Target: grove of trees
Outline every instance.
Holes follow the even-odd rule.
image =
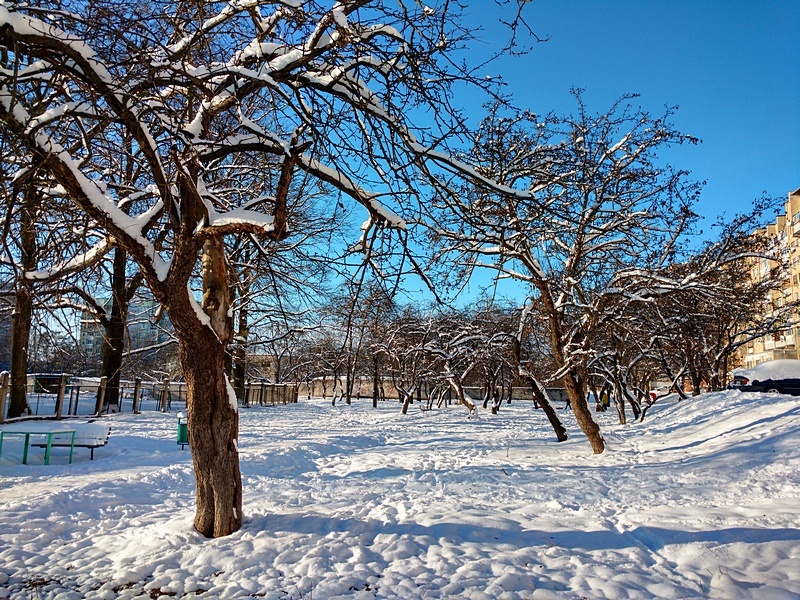
[[[748,235],[760,212],[722,224],[718,238],[701,248],[687,246],[700,186],[659,160],[662,148],[693,141],[673,128],[669,113],[655,117],[631,106],[634,97],[624,97],[603,113],[592,112],[577,93],[575,114],[539,116],[515,109],[466,58],[479,33],[468,25],[458,2],[232,0],[44,0],[28,4],[0,2],[0,161],[2,165],[2,310],[12,314],[11,357],[12,386],[9,416],[22,415],[29,346],[36,312],[93,309],[107,331],[102,366],[114,390],[122,373],[129,303],[143,292],[161,306],[171,326],[187,391],[189,437],[196,477],[196,530],[207,536],[225,536],[242,523],[242,483],[239,469],[237,399],[246,376],[247,354],[257,347],[277,358],[277,379],[302,381],[330,375],[335,399],[351,402],[362,377],[371,379],[373,404],[388,379],[399,393],[403,412],[423,398],[429,408],[452,396],[471,412],[479,400],[496,413],[514,385],[527,385],[562,441],[568,434],[545,390],[553,385],[566,388],[576,420],[597,453],[605,443],[591,414],[588,393],[611,388],[621,418],[644,413],[650,379],[656,375],[722,386],[731,354],[743,339],[788,327],[786,305],[755,329],[744,331],[735,316],[762,314],[764,294],[781,286],[781,255]],[[510,303],[484,301],[471,308],[402,306],[394,293],[413,272],[441,299],[479,268],[522,284],[525,296]],[[486,117],[474,132],[453,100],[464,88],[491,97]],[[509,22],[509,51],[526,28],[520,3],[498,2],[486,7]],[[778,267],[756,287],[740,274],[746,259],[769,257]],[[486,391],[479,399],[464,392],[476,384]]]

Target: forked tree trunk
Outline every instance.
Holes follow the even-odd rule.
[[[238,414],[235,394],[226,374],[226,347],[232,336],[232,319],[229,313],[229,292],[224,249],[220,239],[209,239],[204,243],[202,260],[203,284],[202,314],[197,310],[186,287],[172,290],[167,308],[177,334],[179,357],[187,387],[187,424],[196,480],[196,505],[195,528],[206,537],[221,537],[238,530],[242,521],[242,485],[237,446],[238,432]]]
[[[461,382],[457,376],[451,374],[448,378],[448,381],[453,391],[455,391],[458,399],[458,403],[467,407],[470,413],[474,413],[475,405],[467,399]]]

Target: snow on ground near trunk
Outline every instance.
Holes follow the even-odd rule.
[[[242,529],[229,537],[207,541],[192,529],[194,493],[190,453],[175,445],[176,415],[156,413],[111,416],[111,441],[89,461],[87,449],[75,449],[75,463],[67,465],[67,449],[55,449],[51,466],[44,466],[38,450],[24,467],[10,438],[0,463],[0,595],[16,598],[146,598],[169,597],[306,599],[433,598],[800,598],[800,401],[793,397],[728,391],[679,402],[667,398],[653,408],[643,424],[616,425],[613,411],[598,415],[609,447],[605,455],[595,456],[567,411],[560,411],[572,434],[568,442],[557,444],[543,414],[522,401],[503,406],[501,413],[470,418],[458,407],[423,413],[414,405],[405,417],[393,401],[373,410],[368,401],[334,407],[320,399],[287,406],[242,409],[240,443],[246,516]]]

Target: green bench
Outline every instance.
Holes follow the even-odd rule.
[[[111,430],[110,425],[99,423],[91,422],[89,423],[72,423],[68,426],[75,431],[74,436],[74,440],[71,444],[70,434],[56,434],[52,436],[51,447],[82,447],[90,449],[90,460],[93,460],[94,449],[105,446],[108,442]],[[32,443],[31,446],[42,447],[47,445],[43,442]]]

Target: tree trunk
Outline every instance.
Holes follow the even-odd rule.
[[[202,311],[208,318],[200,314],[186,286],[178,284],[171,291],[166,307],[178,336],[178,353],[187,388],[187,423],[196,479],[196,512],[194,526],[202,534],[208,537],[221,537],[238,530],[242,521],[242,485],[237,446],[238,430],[238,414],[235,394],[226,374],[226,348],[232,336],[232,319],[229,313],[230,301],[224,249],[221,239],[211,238],[204,243],[202,262],[203,288]]]
[[[332,403],[331,401],[332,406],[335,406],[337,399],[339,391],[339,376],[338,371],[335,367],[333,370],[333,380],[332,399]]]
[[[22,416],[28,411],[27,392],[27,380],[28,348],[30,335],[32,315],[32,304],[29,286],[24,282],[19,282],[16,292],[16,299],[12,322],[10,369],[10,385],[8,418],[14,418]]]
[[[345,402],[348,406],[351,404],[351,400],[353,387],[354,377],[354,366],[351,361],[351,357],[348,353],[345,381],[345,388],[344,390]]]
[[[402,392],[401,397],[402,407],[401,412],[403,415],[407,414],[409,406],[411,402],[412,398],[412,393],[406,392]]]
[[[589,440],[595,454],[599,454],[603,452],[605,448],[605,444],[598,425],[592,418],[586,397],[577,377],[570,372],[564,379],[566,389],[574,415],[579,426]]]
[[[377,408],[380,393],[379,390],[379,360],[376,354],[373,361],[373,403],[372,401],[373,408]]]
[[[544,411],[556,435],[558,441],[561,442],[568,440],[568,435],[555,410],[545,392],[538,382],[531,377],[527,377],[528,382],[534,397],[534,402],[538,403]]]
[[[233,385],[238,397],[244,398],[244,394],[246,373],[246,346],[249,335],[248,312],[246,307],[241,307],[239,310],[237,339],[233,345],[231,352]]]
[[[638,419],[641,413],[641,402],[636,398],[626,391],[625,396],[630,406],[633,413],[633,418]]]
[[[625,400],[623,388],[618,377],[615,377],[613,382],[614,388],[614,403],[618,414],[619,422],[622,425],[627,424],[627,418],[625,410]]]
[[[458,404],[466,406],[471,414],[473,413],[475,408],[474,404],[467,400],[466,395],[463,389],[463,385],[457,376],[451,374],[448,378],[451,387],[456,393],[458,400]]]
[[[691,377],[692,391],[692,395],[696,397],[701,394],[701,375],[695,371],[693,371],[690,376]]]
[[[111,316],[105,323],[102,353],[103,360],[101,376],[107,377],[107,384],[104,405],[119,405],[119,394],[121,373],[124,351],[124,339],[128,308],[126,289],[126,277],[125,270],[127,259],[127,253],[121,248],[115,248],[114,253],[112,279],[112,299]]]
[[[225,348],[211,329],[199,323],[192,332],[180,331],[179,356],[187,388],[187,420],[196,481],[196,512],[194,527],[206,537],[221,537],[238,530],[242,521],[242,485],[237,447],[238,431],[238,416],[235,395],[225,373]]]
[[[23,202],[20,213],[20,241],[22,276],[18,279],[15,292],[15,307],[12,316],[12,327],[10,369],[10,386],[8,418],[19,417],[29,411],[27,399],[27,373],[31,325],[33,311],[31,286],[24,278],[25,273],[36,268],[37,253],[35,213],[37,203],[36,188],[30,180],[23,191]]]

